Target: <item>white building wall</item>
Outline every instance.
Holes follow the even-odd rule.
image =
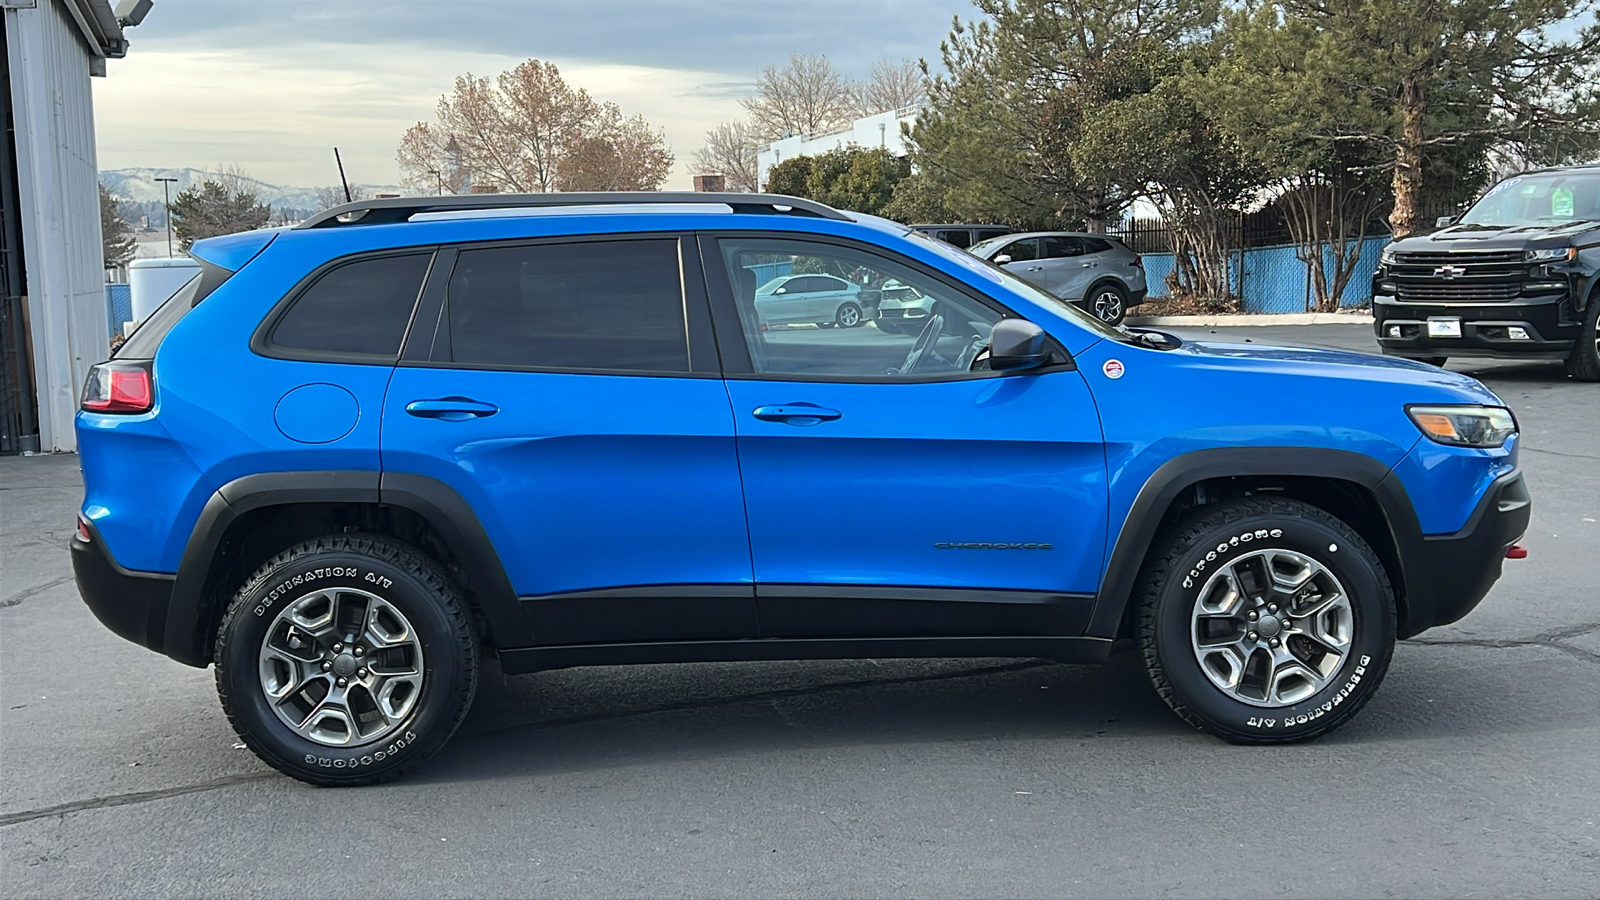
[[[41,450],[75,451],[73,419],[88,368],[108,356],[92,98],[88,77],[94,57],[62,0],[38,0],[31,8],[7,6],[4,12],[12,81],[19,186],[27,280],[28,306]]]
[[[758,151],[758,183],[764,187],[771,168],[784,160],[799,156],[818,155],[829,151],[853,146],[866,149],[885,148],[898,157],[907,153],[901,126],[915,121],[920,108],[913,106],[858,119],[845,129],[823,134],[796,136],[779,140]]]

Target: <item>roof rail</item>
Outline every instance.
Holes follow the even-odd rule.
[[[373,199],[344,204],[321,212],[295,226],[296,230],[353,225],[400,223],[419,213],[490,209],[543,208],[581,206],[652,204],[726,204],[736,213],[798,215],[850,221],[844,213],[814,201],[784,195],[719,192],[552,192],[531,194],[479,194]]]

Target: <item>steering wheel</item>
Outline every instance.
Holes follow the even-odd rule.
[[[944,319],[941,313],[931,316],[920,333],[902,365],[898,368],[898,374],[903,375],[914,374],[915,370],[923,361],[943,330]]]

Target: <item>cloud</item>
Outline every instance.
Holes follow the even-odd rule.
[[[760,68],[785,61],[791,52],[824,53],[843,71],[859,77],[880,57],[935,56],[953,13],[971,14],[968,0],[797,0],[741,3],[706,0],[587,0],[583,3],[506,0],[388,0],[384,2],[161,0],[145,23],[129,32],[132,46],[127,59],[112,61],[108,78],[94,80],[100,167],[237,165],[270,182],[308,186],[336,182],[331,147],[339,145],[352,181],[388,183],[398,180],[394,149],[407,126],[432,118],[438,99],[463,72],[492,76],[530,57],[556,62],[567,81],[662,128],[679,162],[668,187],[689,186],[688,160],[710,127],[743,116],[736,100],[751,93]]]

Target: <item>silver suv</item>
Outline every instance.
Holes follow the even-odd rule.
[[[1116,326],[1124,320],[1128,308],[1142,303],[1148,291],[1141,257],[1117,239],[1101,234],[1062,232],[1035,232],[1007,235],[980,242],[968,248],[970,253],[1001,266],[1059,298],[1079,305],[1106,323]]]

